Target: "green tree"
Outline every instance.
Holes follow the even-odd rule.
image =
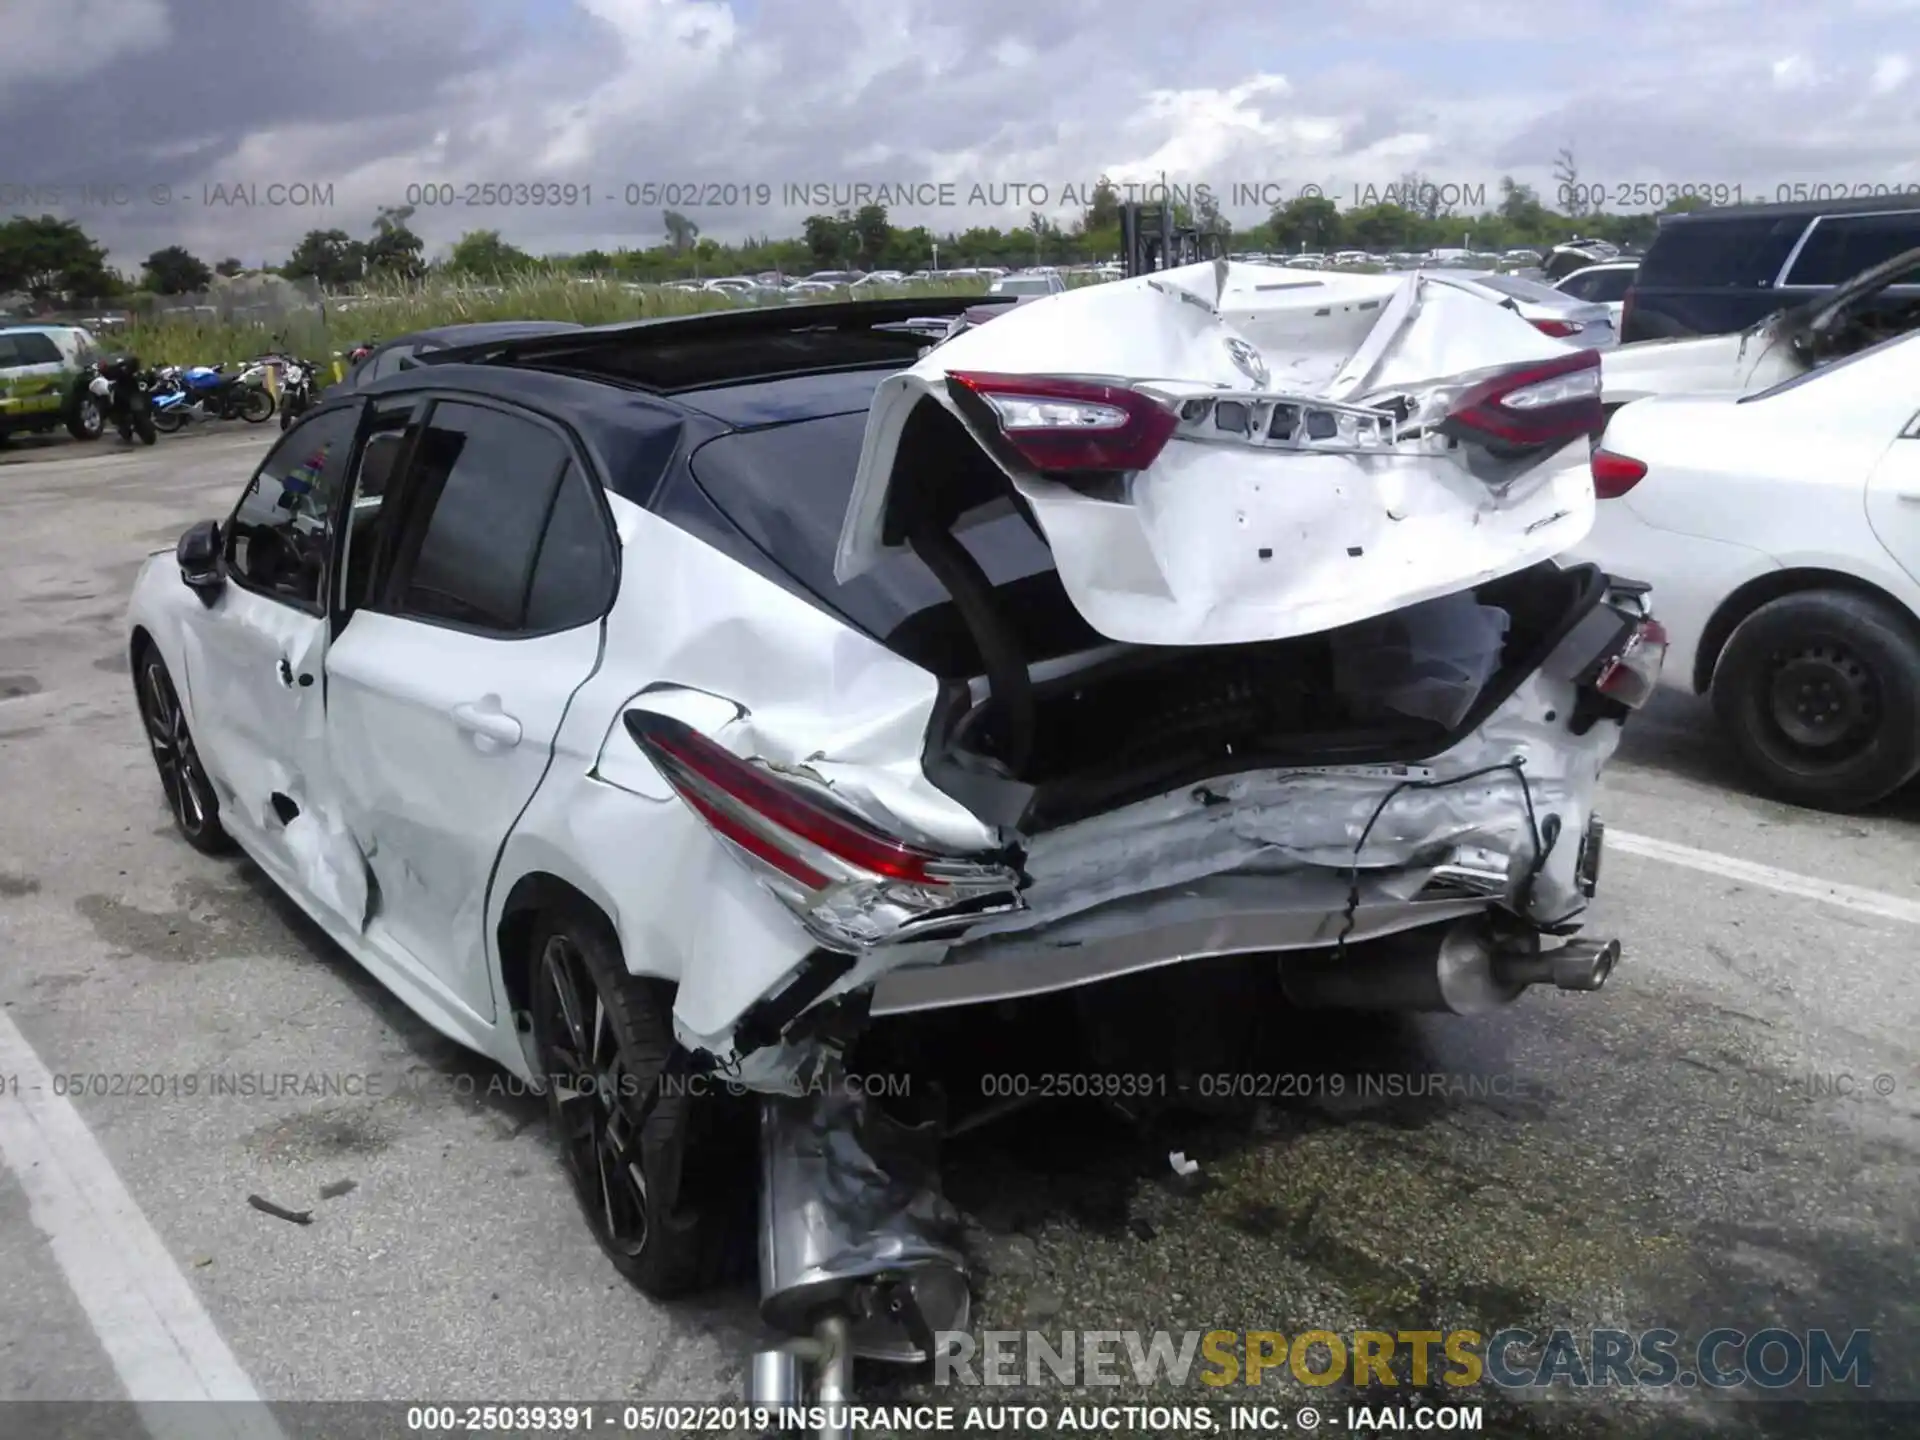
[[[670,248],[677,254],[683,254],[691,249],[699,234],[699,226],[678,211],[668,210],[663,212],[663,223]]]
[[[295,279],[311,279],[324,286],[339,287],[354,284],[362,279],[366,270],[366,246],[339,229],[309,231],[302,239],[281,271],[284,276]]]
[[[851,246],[850,223],[848,217],[822,214],[814,214],[806,217],[803,223],[803,232],[811,265],[816,269],[838,268],[844,265]]]
[[[1545,238],[1552,228],[1551,217],[1533,187],[1516,182],[1511,176],[1503,176],[1500,182],[1501,201],[1497,213],[1518,234],[1526,238],[1536,239]]]
[[[424,242],[406,225],[415,210],[410,206],[381,207],[375,219],[373,238],[364,246],[365,265],[368,273],[406,279],[417,279],[425,272]]]
[[[145,288],[163,295],[177,295],[205,290],[212,282],[213,272],[207,265],[181,246],[174,245],[152,252],[143,263],[143,281]]]
[[[0,292],[25,291],[40,305],[62,296],[74,299],[101,297],[117,293],[120,284],[106,266],[106,251],[92,240],[77,223],[44,214],[36,219],[18,215],[0,226]]]
[[[1102,175],[1095,185],[1089,199],[1089,206],[1080,218],[1078,229],[1080,235],[1087,236],[1112,231],[1117,237],[1120,224],[1120,208],[1121,200],[1119,190],[1107,176]]]
[[[1324,251],[1337,247],[1342,237],[1343,217],[1335,202],[1322,195],[1298,197],[1275,209],[1269,221],[1274,243],[1285,250],[1310,249]]]
[[[528,253],[504,241],[498,230],[475,230],[463,235],[452,247],[445,268],[451,274],[467,277],[493,279],[523,271],[536,263]]]
[[[868,268],[877,268],[886,254],[892,235],[892,228],[885,206],[874,204],[860,207],[847,222],[859,256]]]
[[[245,268],[244,263],[238,258],[229,257],[220,261],[214,268],[215,273],[223,277],[230,278],[237,276],[243,272]]]

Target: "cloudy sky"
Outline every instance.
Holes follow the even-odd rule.
[[[1118,0],[247,0],[0,0],[0,214],[51,211],[78,219],[127,267],[161,244],[183,243],[203,257],[277,263],[310,228],[366,233],[377,206],[425,197],[412,223],[436,251],[468,229],[494,228],[528,249],[556,251],[659,243],[667,198],[715,238],[798,231],[790,188],[906,183],[927,206],[894,206],[894,220],[947,231],[1024,222],[1035,201],[1065,217],[1096,178],[1209,186],[1237,222],[1260,218],[1239,196],[1284,197],[1309,184],[1347,200],[1414,169],[1466,196],[1510,173],[1553,198],[1555,153],[1571,148],[1583,181],[1603,186],[1710,184],[1768,199],[1792,185],[1920,185],[1920,0],[1831,0],[1819,9],[1772,0],[1220,0],[1189,6]],[[488,186],[546,185],[549,205],[487,203]]]

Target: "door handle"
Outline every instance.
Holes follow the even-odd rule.
[[[454,722],[466,733],[507,746],[518,745],[524,732],[520,722],[500,709],[497,697],[490,696],[480,703],[465,703],[455,706],[451,712]]]
[[[1920,504],[1920,489],[1907,489],[1894,492],[1898,500],[1909,503]]]

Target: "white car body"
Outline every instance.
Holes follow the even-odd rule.
[[[1532,984],[1598,990],[1619,944],[1576,937],[1598,878],[1597,780],[1662,651],[1637,591],[1553,560],[1593,522],[1587,452],[1600,417],[1595,356],[1551,342],[1510,311],[1422,277],[1347,276],[1214,262],[1022,302],[927,346],[913,317],[978,308],[964,299],[739,310],[448,350],[302,417],[260,467],[223,532],[202,524],[141,568],[130,603],[131,657],[157,762],[184,835],[207,850],[213,819],[324,931],[437,1030],[546,1088],[557,1115],[615,1113],[644,1134],[597,1060],[606,1015],[649,1006],[654,1096],[674,1060],[762,1096],[763,1313],[811,1325],[806,1276],[885,1277],[910,1260],[953,1270],[916,1187],[892,1187],[838,1087],[810,1088],[872,1018],[1034,996],[1209,957],[1248,957],[1296,1003],[1472,1013],[1509,1003]],[[605,957],[590,1047],[556,981],[555,922]],[[619,1167],[573,1171],[590,1224],[639,1161],[618,1141]],[[915,1359],[917,1340],[855,1337],[858,1353]],[[965,1319],[965,1284],[945,1286],[930,1329]],[[562,1013],[594,1082],[549,1042]],[[838,1179],[807,1163],[831,1126]],[[551,591],[567,603],[533,624],[531,597]]]
[[[1717,652],[1753,586],[1799,571],[1844,576],[1892,599],[1920,624],[1920,336],[1915,334],[1833,364],[1794,383],[1750,396],[1689,394],[1639,401],[1617,412],[1609,423],[1603,447],[1648,464],[1649,473],[1618,498],[1601,500],[1591,532],[1569,556],[1648,583],[1671,644],[1661,683],[1693,694],[1707,690]]]
[[[1553,288],[1578,298],[1606,305],[1612,318],[1615,330],[1619,331],[1624,309],[1624,298],[1603,298],[1586,292],[1588,287],[1604,280],[1609,281],[1607,289],[1623,288],[1619,281],[1630,282],[1640,266],[1637,260],[1609,260],[1579,269],[1555,282]]]
[[[1907,306],[1907,326],[1920,316],[1920,287],[1905,281],[1920,265],[1920,248],[1896,255],[1827,290],[1817,291],[1748,329],[1736,333],[1647,340],[1617,347],[1602,360],[1603,399],[1610,407],[1653,396],[1687,394],[1740,396],[1757,393],[1849,353],[1878,338],[1881,330],[1856,338],[1848,332],[1868,323],[1876,305]],[[1899,328],[1899,322],[1881,322],[1884,328]]]

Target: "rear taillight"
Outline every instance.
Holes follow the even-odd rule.
[[[888,835],[835,802],[737,756],[682,721],[636,709],[623,716],[627,730],[675,791],[826,944],[852,950],[903,936],[903,930],[922,935],[945,919],[979,919],[1018,906],[1019,875],[999,860],[942,854]]]
[[[1604,424],[1599,351],[1575,350],[1547,361],[1504,368],[1485,374],[1462,390],[1438,428],[1453,437],[1495,442],[1504,446],[1526,448],[1564,443],[1602,431]]]
[[[1056,377],[954,372],[948,376],[950,391],[963,406],[968,398],[983,403],[1005,441],[1033,468],[1045,471],[1128,471],[1148,468],[1158,457],[1179,424],[1177,411],[1167,402],[1117,383]]]
[[[1647,473],[1648,468],[1645,463],[1631,457],[1599,447],[1593,451],[1590,461],[1596,497],[1600,499],[1620,498],[1633,488]]]
[[[1554,338],[1566,338],[1580,333],[1585,328],[1582,324],[1556,319],[1539,318],[1530,322],[1538,332]]]
[[[1662,670],[1669,643],[1666,630],[1658,620],[1648,619],[1640,622],[1628,635],[1621,649],[1603,664],[1592,686],[1601,694],[1633,709],[1641,708],[1653,694]]]

